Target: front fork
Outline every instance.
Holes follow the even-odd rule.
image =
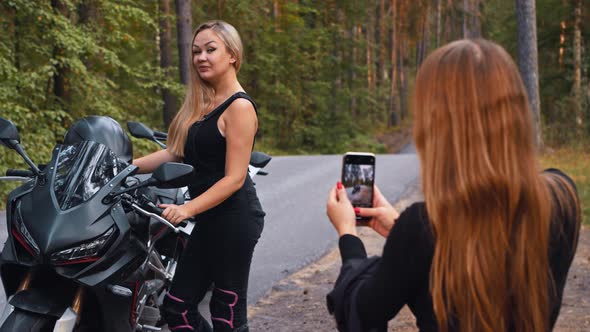
[[[12,313],[15,309],[15,307],[9,303],[11,300],[13,296],[12,294],[6,301],[6,304],[0,316],[0,326],[2,326],[6,320]],[[32,278],[33,274],[31,270],[29,270],[19,285],[19,286],[16,292],[17,293],[24,290],[28,289],[30,285]]]
[[[61,317],[57,320],[53,332],[73,332],[75,327],[79,321],[81,316],[80,315],[84,298],[84,286],[79,285],[73,298],[71,306],[65,309],[65,310]],[[21,291],[29,289],[34,276],[34,270],[29,270],[21,282],[15,294]],[[15,310],[14,306],[10,304],[10,301],[14,295],[8,298],[6,305],[0,317],[0,326],[2,326],[10,314]]]
[[[17,292],[19,292],[28,289],[30,285],[31,281],[33,277],[33,273],[32,270],[28,270],[25,276],[21,282],[17,290]]]
[[[78,287],[74,296],[71,306],[67,308],[59,319],[57,320],[53,332],[73,332],[75,327],[80,321],[82,306],[84,298],[84,288],[82,285],[78,285]]]

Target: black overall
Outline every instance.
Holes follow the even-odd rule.
[[[215,284],[210,304],[211,317],[215,331],[248,331],[247,322],[247,291],[249,271],[254,248],[262,232],[265,214],[262,209],[250,176],[246,176],[245,184],[222,203],[196,216],[196,226],[191,235],[177,268],[171,288],[164,301],[163,315],[171,331],[210,331],[208,324],[197,310],[198,303],[202,300],[211,284]],[[226,148],[226,141],[219,131],[217,124],[219,117],[236,98],[246,98],[256,107],[252,99],[245,93],[239,92],[233,95],[201,120],[193,124],[189,130],[184,152],[184,162],[195,167],[195,176],[193,182],[189,187],[191,198],[197,197],[224,177]]]

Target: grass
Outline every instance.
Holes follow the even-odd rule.
[[[563,147],[555,149],[547,148],[545,152],[541,155],[541,165],[546,168],[551,167],[560,169],[573,179],[576,184],[581,203],[583,223],[590,226],[590,148],[584,147],[582,143],[579,147]]]

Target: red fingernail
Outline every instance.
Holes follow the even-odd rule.
[[[342,183],[341,182],[337,182],[337,189],[342,189],[343,187]]]
[[[360,208],[356,207],[354,209],[355,214],[360,214]]]

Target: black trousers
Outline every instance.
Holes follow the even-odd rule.
[[[199,314],[197,307],[213,282],[214,285],[211,300],[209,304],[214,331],[247,331],[247,295],[249,272],[254,248],[262,232],[264,221],[264,212],[260,209],[246,209],[225,210],[218,209],[197,217],[197,224],[190,237],[177,268],[170,290],[164,301],[162,313],[171,331],[177,332],[192,331],[212,331],[207,321]]]

